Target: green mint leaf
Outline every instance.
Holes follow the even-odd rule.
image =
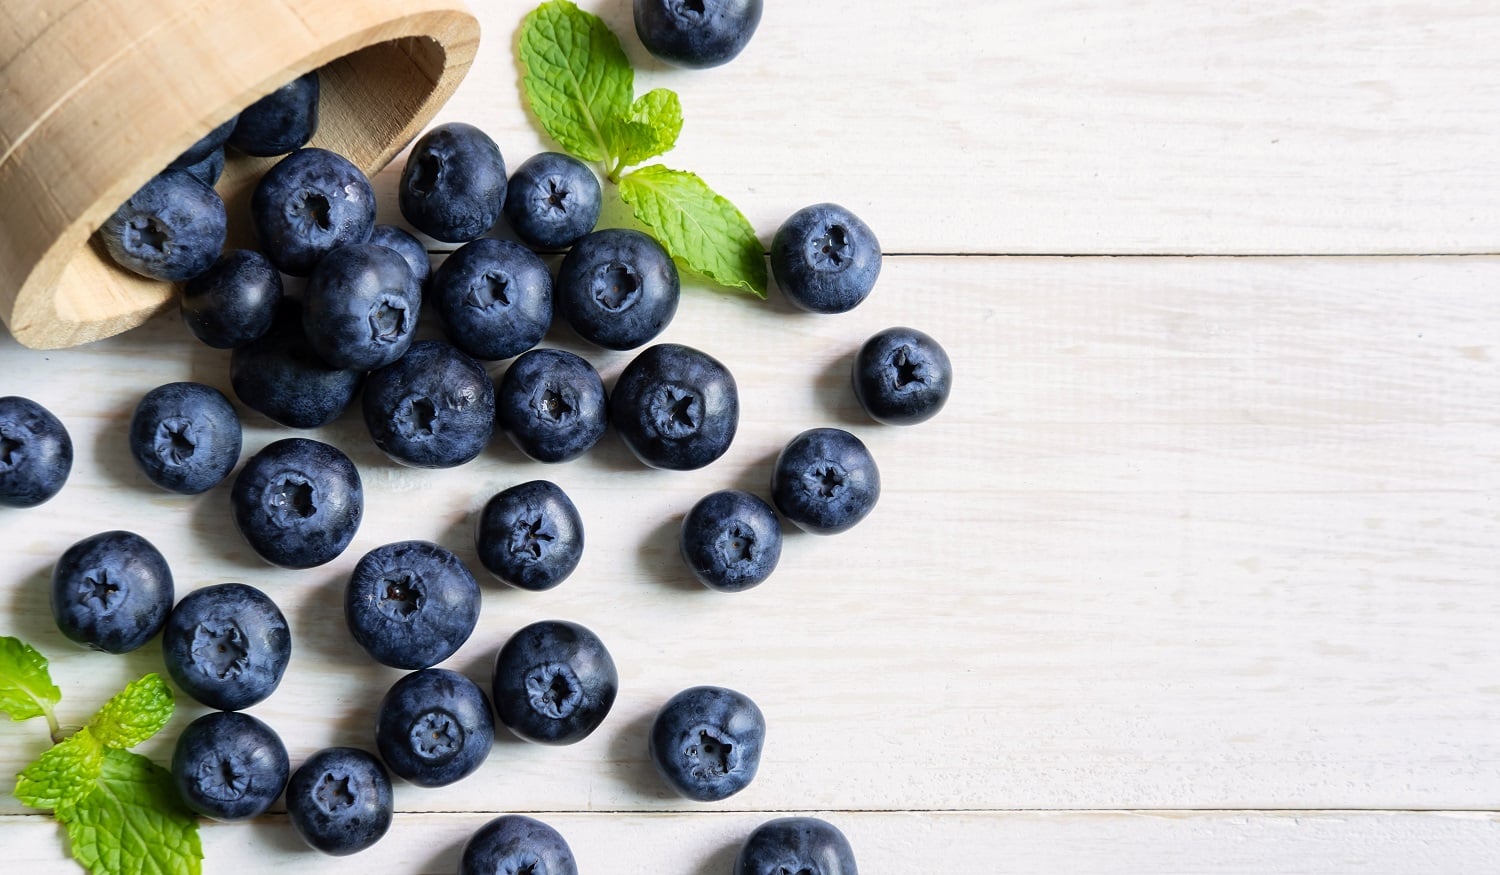
[[[583,11],[567,0],[548,0],[526,16],[520,31],[519,57],[523,72],[522,84],[532,109],[548,134],[571,154],[583,160],[610,161],[613,157],[605,130],[611,119],[630,116],[634,73],[617,37],[599,17]]]
[[[669,169],[659,164],[632,171],[619,181],[620,194],[638,220],[650,228],[656,238],[674,258],[692,270],[726,287],[740,287],[764,299],[767,282],[767,271],[763,249],[750,223],[734,205],[711,189],[695,174]]]
[[[0,712],[8,713],[13,722],[45,715],[62,699],[60,691],[51,680],[46,658],[28,644],[14,637],[0,637]]]
[[[201,875],[202,850],[195,817],[180,801],[170,772],[142,756],[114,749],[105,750],[101,775],[89,793],[75,803],[60,805],[56,814],[66,827],[74,858],[94,875],[115,875],[119,873],[140,873],[144,875]]]
[[[683,125],[682,108],[677,94],[669,89],[655,89],[635,101],[627,116],[609,120],[604,131],[620,168],[637,164],[671,150],[675,145]]]
[[[14,796],[23,804],[32,808],[51,810],[79,801],[90,792],[99,778],[103,766],[104,748],[87,727],[50,748],[19,774]]]
[[[107,702],[91,720],[88,727],[103,746],[122,749],[133,747],[152,737],[166,725],[173,713],[174,701],[172,691],[158,674],[151,673],[129,684],[122,691]]]

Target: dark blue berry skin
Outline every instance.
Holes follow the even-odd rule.
[[[516,632],[497,653],[492,689],[498,720],[520,738],[540,744],[569,745],[585,739],[603,722],[616,698],[619,684],[616,666],[602,641],[592,631],[576,623],[552,620],[533,623]]]
[[[205,185],[211,187],[215,186],[221,177],[225,166],[225,151],[220,148],[212,151],[197,163],[186,166],[179,169],[197,179]]]
[[[633,0],[635,30],[642,43],[655,57],[681,67],[699,69],[715,67],[729,62],[743,50],[757,29],[762,14],[763,0]]]
[[[323,256],[339,247],[368,242],[374,226],[376,203],[369,181],[362,171],[343,157],[324,149],[306,148],[293,152],[266,172],[252,193],[251,215],[262,249],[279,270],[293,276],[308,277]]]
[[[317,71],[312,71],[288,83],[252,104],[241,112],[228,139],[228,145],[247,155],[266,157],[285,154],[304,146],[316,132],[319,122],[319,104],[320,86]]]
[[[301,302],[284,297],[278,306],[272,326],[261,337],[233,350],[230,361],[231,385],[237,397],[246,405],[280,424],[293,428],[311,429],[333,421],[350,405],[365,375],[357,370],[336,368],[323,361],[313,349],[304,329]]]
[[[73,448],[70,436],[60,420],[42,405],[21,396],[0,396],[0,507],[21,508],[35,507],[51,499],[63,488],[70,473],[73,460]]]
[[[207,133],[170,163],[167,168],[173,170],[188,170],[195,166],[200,166],[216,152],[220,153],[219,164],[222,169],[222,150],[235,126],[238,119],[236,115]]]
[[[516,243],[486,237],[467,244],[449,256],[432,277],[431,295],[452,343],[480,360],[498,360],[513,357],[537,345],[551,324],[553,305],[553,286],[550,272],[538,256]]]
[[[418,341],[400,360],[369,374],[362,399],[363,419],[376,446],[397,463],[420,468],[446,468],[464,464],[480,455],[493,434],[495,406],[494,387],[483,367],[464,353],[441,341]]]
[[[447,659],[469,638],[477,622],[481,595],[474,577],[459,558],[444,548],[426,541],[404,541],[385,545],[368,552],[356,565],[345,591],[345,618],[352,636],[375,660],[389,666],[408,670],[427,668]]]
[[[105,653],[123,653],[138,649],[163,628],[174,601],[173,577],[165,559],[151,543],[133,532],[109,531],[78,541],[62,554],[52,572],[51,609],[60,631],[69,639]]]
[[[680,281],[677,269],[663,247],[646,234],[628,229],[606,229],[592,232],[575,243],[561,264],[555,285],[556,310],[583,339],[611,350],[629,350],[643,345],[661,333],[675,316],[680,296]]]
[[[172,775],[180,797],[186,806],[201,815],[219,821],[245,820],[263,814],[280,796],[288,781],[289,761],[286,749],[278,734],[267,724],[248,714],[220,711],[199,717],[184,728],[176,744],[172,761]]]
[[[496,423],[523,453],[535,460],[550,463],[569,461],[582,455],[594,446],[603,435],[608,423],[608,400],[602,380],[591,364],[573,353],[554,349],[534,349],[518,357],[508,368],[496,391]]]
[[[431,259],[425,247],[413,236],[403,229],[390,225],[376,225],[368,242],[390,248],[402,256],[406,261],[420,288],[425,286],[431,273]]]
[[[394,810],[392,785],[385,768],[374,755],[356,748],[336,747],[317,751],[293,772],[287,784],[285,800],[289,819],[295,831],[311,848],[332,856],[345,856],[369,848],[385,835],[391,824]]]
[[[880,476],[875,461],[863,443],[848,431],[832,428],[806,430],[791,440],[778,456],[771,480],[773,501],[781,514],[804,531],[815,534],[834,534],[848,530],[872,512],[880,493]]]
[[[680,531],[679,544],[681,556],[698,581],[708,588],[723,592],[738,592],[754,587],[765,581],[777,566],[781,554],[782,535],[779,521],[770,505],[755,495],[737,490],[721,490],[705,497],[696,503],[684,518]]]
[[[146,394],[136,408],[130,425],[129,440],[132,455],[145,476],[160,488],[182,494],[198,494],[215,486],[228,476],[238,461],[242,444],[242,431],[238,416],[230,402],[216,389],[199,383],[177,382],[157,387]]]
[[[523,242],[535,249],[566,249],[594,229],[600,214],[603,194],[598,179],[584,163],[566,154],[545,151],[530,158],[514,171],[509,180],[504,211],[511,228]]]
[[[814,313],[833,314],[847,312],[865,300],[873,288],[880,273],[882,252],[878,241],[869,227],[845,208],[836,204],[824,203],[802,208],[782,224],[774,237],[770,253],[770,264],[777,285],[789,302],[801,309]]]
[[[317,355],[334,367],[366,371],[387,365],[404,355],[415,334],[421,300],[421,289],[404,258],[392,249],[376,244],[365,243],[339,247],[323,257],[314,270],[304,293],[304,329]]]
[[[473,773],[483,763],[493,745],[494,723],[489,701],[479,687],[463,675],[449,670],[430,668],[411,673],[395,683],[380,702],[375,737],[382,758],[393,773],[418,786],[433,787],[449,785]]]
[[[610,420],[626,444],[643,463],[656,469],[687,470],[702,468],[726,453],[737,430],[739,411],[737,385],[727,368],[719,361],[698,350],[678,344],[659,344],[642,352],[624,368],[610,396]]]
[[[763,747],[766,727],[763,715],[753,701],[739,692],[716,686],[698,686],[683,691],[672,697],[656,715],[649,737],[648,752],[661,777],[677,793],[690,799],[706,802],[722,800],[744,789],[755,778]]]
[[[181,311],[184,322],[198,339],[213,348],[228,349],[243,346],[265,334],[270,328],[283,294],[282,276],[264,255],[254,250],[235,249],[226,251],[205,271],[187,282],[181,296]]]
[[[235,478],[231,494],[235,522],[248,543],[264,560],[282,567],[298,569],[319,566],[339,556],[353,538],[362,520],[363,490],[358,471],[345,454],[331,445],[303,438],[287,438],[268,445],[249,460]]]
[[[534,591],[548,590],[562,583],[577,567],[582,557],[585,541],[582,519],[573,503],[560,487],[550,481],[536,480],[514,486],[498,493],[487,502],[476,522],[475,533],[476,550],[484,567],[497,578],[514,587]]]
[[[286,619],[274,602],[260,590],[240,582],[206,586],[187,594],[172,610],[163,629],[163,655],[166,668],[177,686],[201,703],[220,710],[235,711],[252,706],[270,696],[279,684],[291,657],[291,637]]]
[[[910,425],[925,421],[936,415],[946,403],[952,387],[952,365],[944,349],[931,336],[912,328],[896,327],[879,332],[864,343],[857,354],[852,369],[852,386],[861,407],[875,420],[890,425]]]
[[[736,860],[733,875],[834,875],[859,875],[851,846],[841,831],[826,821],[811,817],[785,817],[768,821],[755,829],[747,839]]]
[[[460,860],[459,875],[577,875],[578,871],[572,851],[561,835],[546,823],[522,815],[504,815],[485,824],[466,842]]]
[[[506,168],[501,152],[493,140],[478,128],[462,123],[449,123],[434,128],[416,142],[405,166],[399,183],[399,205],[402,215],[413,227],[438,240],[455,243],[475,240],[489,230],[500,217],[507,191]]]
[[[214,190],[189,173],[179,170],[168,170],[150,180],[124,203],[100,228],[100,236],[111,258],[122,267],[147,278],[174,282],[186,280],[208,269],[220,254],[227,234],[227,216],[223,202]]]

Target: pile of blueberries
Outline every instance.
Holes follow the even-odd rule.
[[[376,224],[374,195],[363,172],[335,152],[305,146],[317,129],[317,72],[293,81],[211,133],[130,198],[99,232],[120,266],[160,280],[184,281],[181,316],[199,340],[231,352],[231,385],[241,403],[290,428],[314,428],[338,418],[360,392],[364,420],[375,445],[398,464],[431,469],[463,465],[480,455],[498,427],[528,458],[563,463],[590,451],[611,425],[644,465],[672,471],[702,468],[726,453],[738,426],[738,389],[727,367],[705,352],[678,344],[651,345],[627,365],[610,391],[587,359],[564,350],[535,348],[558,316],[584,340],[610,350],[636,350],[659,335],[676,313],[681,285],[676,265],[652,237],[629,229],[597,229],[601,185],[587,166],[558,152],[534,156],[509,175],[495,141],[469,124],[443,124],[417,141],[401,175],[399,205],[406,222],[437,240],[464,244],[432,272],[425,246],[401,228]],[[460,558],[434,542],[410,541],[379,546],[360,559],[346,587],[345,614],[351,636],[378,662],[409,671],[380,703],[375,736],[379,757],[355,748],[323,749],[291,773],[286,749],[272,727],[242,711],[275,691],[291,656],[288,622],[272,599],[251,585],[232,583],[198,588],[175,603],[171,570],[155,547],[135,533],[112,530],[75,543],[54,566],[51,601],[57,625],[70,639],[106,652],[130,652],[161,631],[166,668],[179,688],[215,710],[183,729],[171,766],[183,802],[202,815],[225,821],[257,816],[284,793],[291,823],[309,845],[330,854],[351,854],[378,841],[393,819],[390,772],[418,786],[445,786],[476,771],[492,746],[495,719],[523,740],[556,745],[576,743],[601,725],[617,696],[617,669],[599,636],[574,622],[540,621],[517,631],[498,652],[489,696],[462,674],[435,667],[467,641],[478,619],[479,584]],[[680,535],[681,558],[705,587],[736,593],[767,580],[781,555],[781,516],[806,531],[829,535],[853,527],[873,509],[880,492],[879,470],[865,445],[844,429],[818,428],[793,437],[776,460],[768,502],[748,492],[725,489],[702,498],[685,516]],[[322,565],[344,552],[362,520],[360,473],[343,451],[316,440],[288,437],[248,459],[231,484],[233,519],[249,545],[270,564],[299,569]],[[660,709],[649,735],[649,754],[667,785],[691,800],[719,801],[745,788],[757,772],[766,724],[754,701],[734,690],[704,685],[679,692]],[[233,404],[212,387],[183,381],[155,388],[141,400],[129,426],[129,448],[148,480],[174,493],[199,494],[226,480],[240,460],[242,427]],[[556,587],[576,569],[585,543],[581,516],[569,497],[550,480],[534,480],[496,493],[475,519],[475,545],[484,569],[508,585],[536,591]],[[788,300],[814,313],[844,313],[866,299],[879,275],[882,251],[871,229],[841,206],[820,203],[794,213],[774,235],[771,270]],[[860,404],[876,421],[911,425],[937,414],[951,388],[951,364],[936,340],[914,329],[894,328],[870,337],[856,356],[851,382]],[[72,445],[60,420],[32,400],[0,397],[0,506],[35,507],[60,491],[71,469]],[[815,818],[780,818],[754,831],[735,872],[855,872],[852,851],[836,827]],[[460,872],[576,873],[571,853],[559,833],[535,819],[505,815],[486,824],[464,848]],[[253,190],[251,216],[261,249],[224,251],[226,208],[213,189],[227,148],[258,156],[284,155]],[[412,341],[424,299],[440,317],[447,340]],[[283,293],[282,274],[308,279],[300,301]],[[525,245],[484,236],[503,219]],[[555,278],[536,252],[567,249]],[[482,362],[514,358],[497,386]]]

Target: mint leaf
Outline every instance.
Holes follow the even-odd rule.
[[[61,694],[50,678],[47,659],[29,645],[17,638],[6,636],[0,638],[0,710],[8,714],[14,722],[49,714],[53,706],[60,702]]]
[[[104,754],[102,773],[89,793],[78,801],[58,806],[57,816],[66,826],[74,858],[94,875],[137,873],[153,875],[201,875],[202,850],[195,817],[179,800],[170,772],[139,755],[109,748]]]
[[[610,120],[630,116],[634,73],[616,36],[600,18],[581,10],[569,0],[549,0],[528,14],[522,24],[519,42],[519,59],[523,69],[522,84],[532,109],[549,135],[571,154],[583,160],[608,161],[614,159],[605,130]]]
[[[764,251],[750,223],[733,204],[713,191],[695,174],[670,169],[660,165],[652,165],[631,172],[620,180],[620,193],[637,219],[650,228],[657,239],[673,257],[694,271],[724,286],[742,288],[764,299],[767,279]]]
[[[32,808],[51,810],[82,799],[92,788],[100,775],[103,764],[104,748],[87,727],[44,752],[39,758],[20,773],[13,795],[23,804]]]
[[[677,94],[669,89],[655,89],[635,101],[625,117],[609,119],[604,130],[619,168],[637,164],[671,150],[675,145],[683,125],[682,108]]]
[[[172,691],[158,674],[151,673],[129,684],[118,694],[109,700],[89,722],[88,727],[101,744],[108,747],[123,749],[135,746],[152,737],[166,725],[173,713],[174,703]]]

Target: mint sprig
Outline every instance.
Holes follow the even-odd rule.
[[[523,88],[533,113],[551,138],[575,158],[598,163],[606,180],[617,185],[619,194],[639,220],[680,265],[726,288],[741,288],[764,299],[768,280],[763,248],[743,213],[696,175],[658,165],[625,171],[674,148],[684,120],[678,94],[659,87],[636,100],[634,96],[634,73],[618,39],[601,18],[579,9],[571,0],[547,0],[527,15],[520,30],[519,51]]]
[[[0,637],[0,707],[17,720],[47,716],[55,744],[19,774],[13,795],[26,806],[50,811],[67,829],[73,857],[94,875],[110,875],[121,872],[147,872],[162,875],[200,875],[202,854],[195,817],[179,801],[169,772],[146,758],[125,750],[149,739],[168,723],[174,708],[172,691],[154,672],[133,682],[106,703],[80,731],[62,739],[52,710],[62,696],[51,680],[46,659],[31,646],[11,637]]]

